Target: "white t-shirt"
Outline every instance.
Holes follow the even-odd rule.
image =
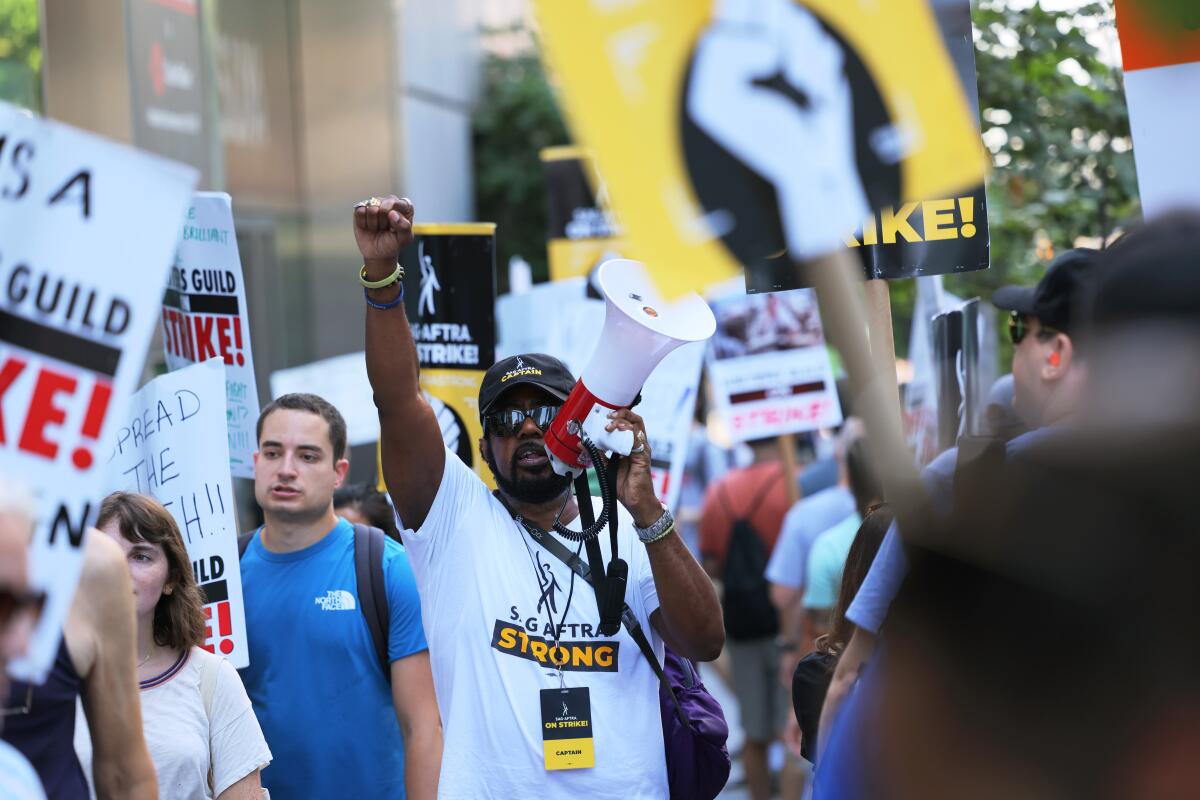
[[[37,774],[26,758],[17,750],[6,742],[0,740],[0,797],[9,800],[45,800],[45,795]]]
[[[421,597],[422,614],[445,737],[438,796],[446,800],[506,800],[519,797],[641,800],[667,798],[668,791],[657,679],[652,667],[624,628],[612,638],[595,635],[599,616],[593,588],[577,577],[571,590],[572,571],[529,538],[474,472],[447,450],[444,477],[422,528],[402,532]],[[544,766],[540,690],[559,688],[559,676],[548,660],[553,642],[547,608],[561,627],[560,644],[571,656],[563,671],[566,687],[589,687],[596,767],[548,772]],[[664,646],[648,620],[659,605],[648,556],[636,536],[629,513],[620,507],[618,552],[630,564],[626,600],[661,660]],[[607,565],[610,547],[607,527],[598,537]],[[574,553],[578,544],[560,539]]]
[[[144,734],[156,773],[160,797],[175,800],[210,800],[257,769],[267,766],[272,758],[237,671],[225,659],[193,646],[178,673],[163,683],[140,692]],[[77,717],[75,745],[89,782],[92,774],[92,750],[86,722],[81,715]],[[206,714],[201,685],[205,668],[217,671],[212,681],[211,720]],[[212,788],[207,779],[212,768]]]

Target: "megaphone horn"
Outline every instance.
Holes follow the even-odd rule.
[[[554,469],[560,475],[578,475],[589,462],[579,439],[584,435],[600,449],[628,455],[634,446],[633,435],[630,431],[605,432],[610,411],[629,407],[652,372],[667,355],[683,344],[706,340],[715,333],[716,321],[707,303],[694,293],[669,303],[659,295],[643,264],[629,259],[612,259],[599,266],[597,279],[606,302],[605,321],[598,345],[580,378],[545,435],[545,446]]]

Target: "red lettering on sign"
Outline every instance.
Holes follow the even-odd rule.
[[[92,395],[90,399],[81,431],[83,438],[93,440],[98,439],[102,428],[105,416],[112,393],[112,388],[110,384],[98,381],[93,388]],[[93,463],[93,456],[85,441],[72,452],[72,461],[79,470],[87,470]]]
[[[0,401],[27,364],[25,361],[17,358],[9,357],[0,370]],[[0,445],[6,442],[4,427],[2,406],[0,406]]]
[[[212,337],[213,335],[214,321],[213,317],[205,315],[193,315],[191,318],[195,336],[194,340],[196,347],[194,361],[201,362],[216,356],[217,352],[213,345]]]
[[[233,321],[233,330],[235,337],[235,345],[238,351],[236,355],[236,362],[238,366],[243,366],[245,362],[245,358],[241,351],[243,347],[242,338],[242,321],[240,317],[235,317]]]
[[[72,376],[57,372],[42,366],[35,384],[29,407],[18,446],[21,450],[45,457],[52,460],[57,456],[59,444],[46,438],[46,429],[52,425],[61,425],[67,416],[65,410],[55,404],[57,396],[64,393],[73,394],[77,386],[77,380]]]
[[[212,654],[218,647],[223,655],[229,655],[234,649],[234,641],[230,638],[232,634],[231,605],[229,601],[222,601],[215,604],[204,607],[206,640],[202,647]],[[214,632],[212,625],[213,605],[215,605],[217,612],[217,628]],[[217,637],[221,637],[219,644],[215,646],[211,643]]]
[[[215,320],[217,336],[217,340],[218,350],[226,365],[232,366],[234,363],[233,355],[231,351],[232,342],[230,336],[230,318],[226,317],[220,317]]]

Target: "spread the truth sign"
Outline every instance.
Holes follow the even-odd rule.
[[[27,656],[9,666],[13,675],[40,684],[53,660],[80,570],[85,532],[95,519],[102,493],[103,440],[122,416],[140,377],[182,217],[197,175],[194,170],[28,114],[0,102],[0,476],[16,476],[39,490],[39,518],[31,558],[31,579],[49,595]]]
[[[784,252],[796,264],[845,247],[845,238],[877,209],[928,199],[955,198],[979,184],[986,164],[982,146],[926,0],[892,0],[868,3],[839,0],[621,0],[535,0],[547,60],[559,80],[575,139],[594,153],[620,227],[629,239],[633,257],[645,262],[667,296],[705,287]],[[954,205],[950,215],[970,213]]]
[[[235,236],[230,197],[224,193],[201,192],[195,195],[184,222],[176,260],[163,301],[162,322],[167,367],[173,370],[219,356],[226,366],[227,425],[231,473],[236,477],[253,478],[253,453],[256,449],[255,430],[259,407],[251,349],[244,280]]]
[[[107,491],[128,491],[153,496],[171,512],[183,537],[204,602],[208,628],[205,649],[226,656],[235,668],[249,665],[238,551],[236,518],[228,455],[223,434],[226,426],[226,366],[220,358],[215,358],[157,377],[135,394],[131,409],[114,431],[115,440],[107,468]]]

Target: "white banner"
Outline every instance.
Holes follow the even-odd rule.
[[[378,442],[380,429],[378,412],[372,399],[373,392],[367,376],[365,352],[360,351],[274,372],[270,377],[271,397],[276,398],[291,393],[311,393],[319,395],[336,407],[346,421],[348,446],[356,446]]]
[[[840,425],[842,416],[814,292],[807,289],[729,298],[712,303],[718,326],[709,351],[708,373],[712,384],[714,404],[726,422],[733,441],[746,441]]]
[[[528,352],[542,352],[561,358],[576,377],[585,368],[599,342],[605,315],[605,304],[602,300],[586,298],[586,278],[577,277],[538,285],[523,294],[500,296],[497,307],[498,332],[497,359]],[[647,380],[642,392],[642,402],[633,410],[645,419],[653,458],[652,475],[657,496],[675,512],[677,506],[705,348],[702,342],[681,347],[667,356]]]
[[[633,410],[645,419],[650,442],[652,461],[651,468],[656,494],[673,512],[677,512],[693,419],[698,398],[698,387],[706,349],[706,342],[698,342],[685,345],[669,354],[648,378],[642,392],[642,402]]]
[[[137,492],[155,497],[172,513],[184,540],[198,585],[204,595],[208,632],[205,648],[224,656],[238,669],[249,665],[237,539],[238,535],[228,453],[225,443],[226,366],[220,358],[213,359],[160,376],[143,387],[134,397],[130,412],[116,431],[112,454],[107,466],[107,490]]]
[[[200,192],[195,194],[182,229],[176,263],[172,269],[162,311],[164,347],[168,368],[174,370],[215,357],[222,358],[226,366],[227,426],[231,473],[236,477],[253,478],[253,454],[256,449],[255,430],[259,409],[252,354],[244,280],[236,239],[229,194],[214,192]]]
[[[39,520],[31,555],[31,579],[49,597],[27,656],[9,665],[12,676],[40,684],[54,659],[82,563],[82,544],[102,497],[101,442],[112,427],[109,420],[122,417],[142,371],[183,214],[197,176],[193,169],[116,144],[65,125],[39,119],[0,102],[0,386],[0,475],[14,475],[39,490]]]
[[[1147,219],[1178,208],[1200,208],[1200,151],[1195,144],[1195,133],[1200,123],[1200,6],[1195,3],[1151,3],[1144,0],[1116,0],[1116,21],[1121,45],[1125,88],[1141,204]]]

